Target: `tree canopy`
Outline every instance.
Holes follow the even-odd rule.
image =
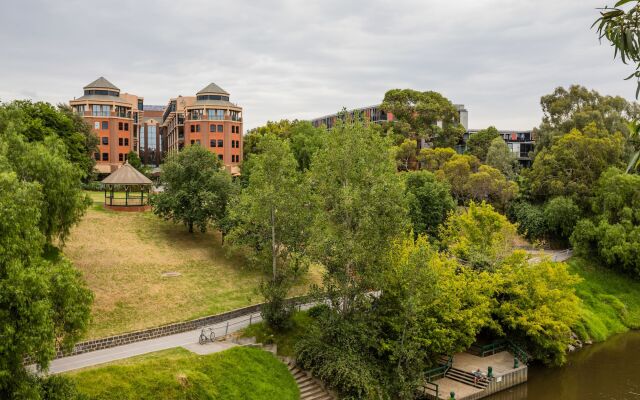
[[[486,129],[481,130],[475,133],[471,134],[467,142],[467,153],[476,157],[482,161],[486,161],[487,154],[488,150],[494,139],[498,138],[500,135],[498,130],[495,127],[491,126]]]
[[[424,170],[420,171],[409,172],[405,174],[405,183],[409,207],[409,216],[412,222],[413,231],[416,236],[426,234],[432,237],[436,237],[439,227],[447,217],[449,213],[455,209],[456,203],[451,195],[449,185],[445,182],[438,180],[433,173]]]

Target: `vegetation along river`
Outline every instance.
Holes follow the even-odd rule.
[[[541,366],[532,366],[529,370],[529,379],[528,383],[490,397],[488,400],[640,400],[640,330],[614,336],[605,342],[587,346],[581,350],[570,355],[567,364],[560,368],[545,368]]]

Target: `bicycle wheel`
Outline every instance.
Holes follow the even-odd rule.
[[[211,342],[214,342],[216,337],[215,334],[214,330],[211,330],[210,336],[209,338]]]
[[[201,333],[199,337],[199,344],[202,345],[206,343],[208,339],[207,340],[207,336],[203,333],[205,332],[201,332]]]

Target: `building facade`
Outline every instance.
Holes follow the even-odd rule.
[[[143,164],[153,167],[158,167],[163,160],[166,153],[163,149],[163,143],[164,139],[161,128],[164,111],[164,106],[145,106],[143,119],[138,128],[138,154]]]
[[[137,133],[143,117],[143,97],[120,92],[120,89],[101,76],[93,82],[85,86],[83,96],[70,101],[70,106],[90,124],[99,140],[98,150],[94,155],[97,173],[108,174],[115,170],[127,160],[127,156],[130,151],[137,151],[138,145]]]
[[[395,119],[394,114],[384,111],[380,104],[371,106],[363,107],[347,111],[347,114],[352,117],[357,114],[362,115],[364,119],[375,123],[381,123],[394,121]],[[335,125],[338,118],[340,117],[341,113],[336,113],[310,120],[312,124],[315,127],[325,126],[327,129],[331,129]],[[455,106],[459,114],[460,123],[468,130],[468,112],[462,104],[456,104]]]
[[[194,96],[181,96],[171,99],[163,113],[161,127],[163,131],[162,136],[166,138],[166,144],[168,153],[180,151],[184,146],[195,145],[200,145],[216,155],[232,173],[237,171],[239,165],[242,161],[243,135],[242,107],[230,102],[230,94],[212,82]]]

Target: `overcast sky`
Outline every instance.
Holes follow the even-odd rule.
[[[556,87],[579,83],[603,93],[633,98],[636,83],[622,80],[633,71],[612,57],[612,48],[600,43],[590,26],[598,14],[596,8],[614,0],[404,0],[385,1],[314,0],[153,1],[19,0],[3,2],[0,18],[0,101],[27,98],[58,103],[82,96],[82,87],[102,75],[124,91],[145,97],[145,104],[166,104],[170,97],[193,94],[212,81],[231,93],[231,101],[244,107],[245,130],[281,118],[308,119],[337,111],[343,107],[351,108],[379,103],[389,88],[408,88],[438,91],[455,103],[464,103],[469,111],[469,122],[472,129],[494,125],[501,129],[529,129],[538,124],[541,117],[539,98]]]

